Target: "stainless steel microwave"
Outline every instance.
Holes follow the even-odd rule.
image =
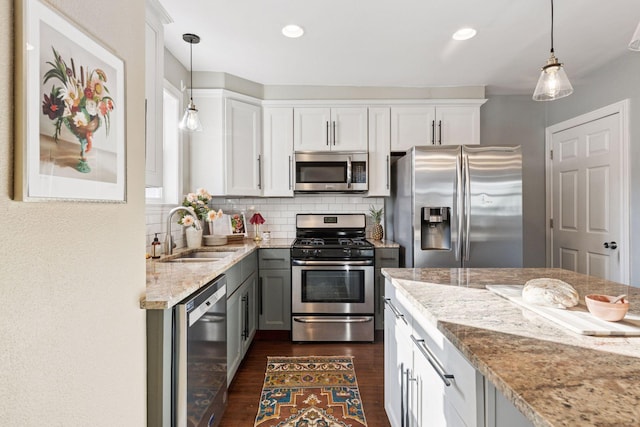
[[[312,193],[323,192],[368,192],[368,154],[364,152],[326,152],[310,153],[295,153],[295,182],[294,191],[299,192],[308,192]]]

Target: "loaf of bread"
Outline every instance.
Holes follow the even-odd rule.
[[[523,301],[532,304],[560,308],[566,308],[576,306],[579,301],[579,295],[573,286],[561,280],[548,278],[539,278],[530,280],[525,284],[522,293]]]

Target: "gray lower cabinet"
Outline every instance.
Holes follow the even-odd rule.
[[[230,384],[255,335],[257,328],[257,255],[253,253],[234,266],[228,269],[226,273],[227,277],[227,383]]]
[[[258,311],[259,315],[259,330],[291,330],[291,280],[290,249],[259,249],[259,284],[258,282],[259,303]]]
[[[375,329],[380,330],[384,329],[384,295],[385,279],[381,272],[382,268],[399,268],[399,248],[375,248],[375,273],[374,277],[375,283],[374,293],[375,303]]]

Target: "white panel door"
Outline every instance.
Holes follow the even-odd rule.
[[[621,136],[619,130],[619,114],[614,114],[552,134],[553,153],[552,198],[554,226],[552,232],[552,261],[554,267],[559,267],[615,281],[623,281],[618,247],[621,240],[622,207],[621,162],[620,156],[621,144]]]

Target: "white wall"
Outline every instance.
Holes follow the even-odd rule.
[[[0,85],[5,108],[0,109],[0,360],[0,426],[144,426],[146,422],[146,375],[145,314],[138,305],[145,288],[144,237],[144,125],[140,119],[144,114],[144,0],[116,0],[95,3],[79,0],[47,0],[125,61],[127,129],[127,204],[108,204],[59,202],[31,203],[13,201],[13,113],[10,100],[13,88],[13,1],[0,1]]]

